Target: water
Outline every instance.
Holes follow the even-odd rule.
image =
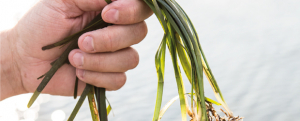
[[[191,0],[187,1],[179,0],[178,1],[186,11],[192,20],[198,32],[201,44],[214,74],[229,106],[235,115],[245,116],[245,121],[295,121],[300,118],[300,88],[299,90],[300,82],[300,22],[300,1],[291,0],[279,1],[270,0],[258,1],[244,0],[246,1],[232,0],[219,1],[213,0]],[[151,120],[154,109],[156,94],[157,79],[154,61],[154,55],[163,35],[163,31],[154,15],[146,20],[148,26],[149,32],[144,41],[134,46],[138,51],[140,55],[140,63],[137,68],[127,72],[127,81],[124,87],[117,91],[111,92],[107,92],[108,98],[112,105],[114,116],[110,113],[109,117],[109,121],[130,120],[136,121],[141,120]],[[77,102],[70,97],[51,96],[50,100],[46,103],[40,104],[39,115],[36,121],[51,121],[51,114],[56,110],[63,110],[68,118],[68,116]],[[162,105],[177,95],[176,84],[169,54],[167,54],[166,65],[165,87]],[[179,101],[176,101],[166,113],[162,120],[169,121],[181,121],[179,105]],[[91,121],[90,114],[87,102],[86,100],[75,119],[77,121]],[[206,82],[206,96],[215,99],[210,87]],[[191,88],[187,86],[187,92]]]

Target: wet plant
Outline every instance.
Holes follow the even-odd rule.
[[[189,17],[175,0],[144,0],[145,3],[152,9],[159,21],[164,31],[164,35],[159,47],[155,56],[155,63],[157,71],[158,79],[157,95],[156,100],[155,109],[153,117],[153,121],[159,121],[170,106],[177,99],[179,99],[180,103],[182,121],[187,121],[187,113],[191,120],[192,121],[237,121],[243,119],[239,117],[234,117],[225,100],[210,68],[200,44],[197,33]],[[68,44],[68,48],[64,52],[57,60],[51,63],[52,67],[47,73],[37,79],[44,78],[33,95],[29,102],[28,107],[30,107],[55,73],[64,63],[68,63],[68,55],[72,49],[78,48],[77,41],[80,35],[86,32],[106,27],[112,24],[104,22],[99,14],[81,31],[53,44],[45,46],[41,49],[45,50],[61,46]],[[75,117],[85,98],[88,97],[91,114],[93,121],[107,121],[107,116],[111,109],[110,104],[106,109],[106,104],[105,89],[92,86],[92,85],[87,84],[76,105],[68,121],[72,121]],[[161,109],[164,81],[165,59],[166,48],[168,48],[172,60],[178,92],[178,96],[173,99],[162,108]],[[216,97],[217,101],[205,97],[203,80],[204,74],[209,82]],[[190,83],[191,87],[190,93],[186,93],[185,88],[180,70],[180,64]],[[226,110],[222,112],[226,115],[223,117],[216,113],[215,109],[213,108],[212,104],[220,105]],[[74,89],[74,99],[77,95],[77,85],[78,79],[77,77]],[[109,3],[112,1],[108,0],[105,2]],[[190,103],[189,105],[188,97],[190,97]]]

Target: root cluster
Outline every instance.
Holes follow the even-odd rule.
[[[209,121],[243,121],[243,117],[238,117],[240,116],[235,117],[233,116],[229,116],[224,110],[220,109],[220,110],[226,115],[222,117],[218,114],[217,113],[213,106],[212,107],[212,103],[208,102],[206,102],[207,112],[207,116],[208,114]]]

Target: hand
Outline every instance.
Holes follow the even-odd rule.
[[[87,82],[98,87],[103,87],[109,90],[116,90],[120,88],[125,84],[126,78],[125,72],[136,67],[139,60],[138,53],[130,46],[138,43],[147,35],[147,28],[144,20],[149,17],[152,13],[151,9],[141,0],[116,0],[107,6],[105,0],[42,0],[33,7],[18,23],[13,29],[1,33],[1,79],[1,90],[0,101],[11,96],[24,93],[34,92],[41,81],[36,78],[46,73],[51,67],[50,63],[58,58],[66,48],[67,46],[60,48],[59,47],[44,51],[41,50],[42,47],[56,42],[79,31],[95,17],[99,13],[101,13],[103,20],[114,25],[101,29],[85,33],[79,38],[78,43],[80,49],[76,49],[70,52],[69,59],[71,65],[67,64],[63,65],[55,74],[43,91],[43,93],[47,93],[57,95],[69,96],[73,95],[76,74],[79,78],[78,92],[80,95]]]

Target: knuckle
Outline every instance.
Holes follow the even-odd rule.
[[[94,55],[96,54],[92,55],[88,58],[85,60],[87,60],[85,66],[86,69],[96,71],[100,71],[106,68],[107,65],[103,63],[105,61],[105,57],[101,55]]]
[[[105,63],[105,58],[100,55],[100,57],[99,55],[97,59],[93,59],[94,61],[95,62],[91,65],[96,69],[93,70],[100,71],[107,68],[108,65],[103,63],[104,61]]]
[[[105,50],[107,50],[108,47],[107,46],[106,41],[107,35],[104,33],[108,30],[102,29],[104,30],[99,29],[101,30],[97,30],[92,32],[88,32],[82,35],[82,36],[86,37],[89,36],[93,38],[93,40],[94,44],[93,42],[94,50],[96,52],[101,52]],[[81,46],[83,46],[82,44]]]
[[[129,14],[130,12],[131,17],[129,17],[129,21],[132,22],[138,22],[139,21],[138,18],[139,20],[138,11],[138,7],[134,6],[131,6],[131,9],[129,9]]]
[[[107,30],[107,33],[105,34],[103,34],[103,38],[105,42],[104,43],[104,47],[106,50],[107,51],[112,51],[110,52],[117,51],[115,49],[118,43],[116,42],[114,42],[112,33]]]

